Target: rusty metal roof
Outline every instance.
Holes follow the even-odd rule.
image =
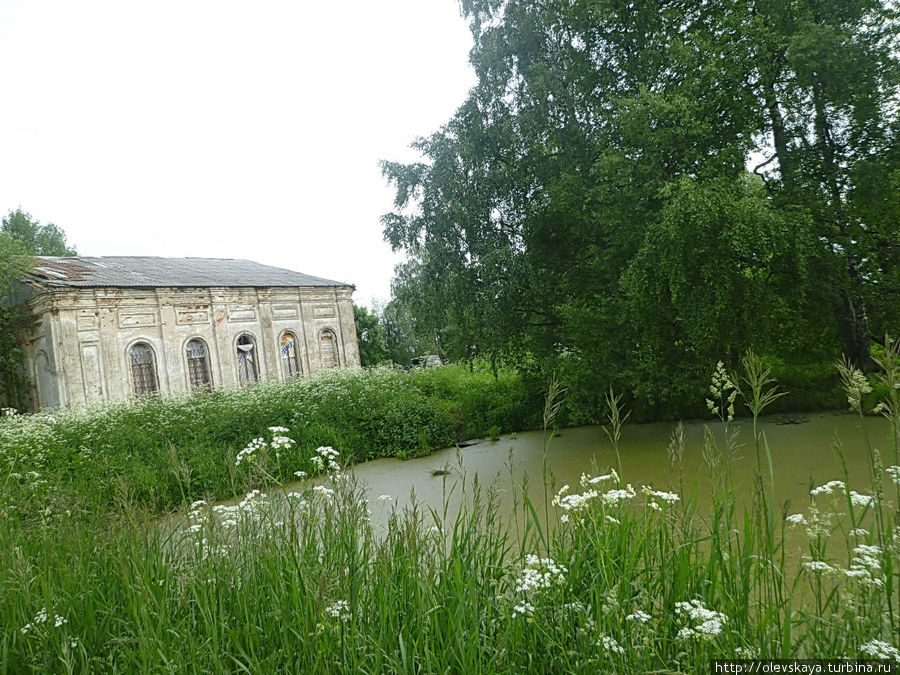
[[[320,278],[289,270],[260,264],[249,260],[210,258],[174,258],[135,256],[79,257],[35,257],[29,279],[44,286],[93,288],[98,287],[125,287],[148,288],[181,287],[344,287],[352,284]]]

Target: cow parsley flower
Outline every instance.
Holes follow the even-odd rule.
[[[786,522],[791,525],[806,525],[807,522],[803,514],[798,513],[789,515],[785,518]]]
[[[874,497],[872,496],[860,494],[851,490],[849,493],[850,501],[853,506],[864,507],[871,507],[874,503]]]
[[[682,639],[697,637],[708,640],[722,633],[727,618],[725,614],[708,609],[697,598],[687,602],[677,602],[675,608],[676,614],[688,617],[695,625],[682,628],[677,636]]]
[[[823,561],[812,560],[814,561],[807,561],[802,563],[802,566],[809,571],[818,573],[820,572],[825,573],[834,571],[834,567]]]
[[[563,566],[558,564],[550,558],[539,558],[532,554],[525,556],[525,564],[515,586],[515,592],[521,592],[526,593],[550,587],[556,583],[562,583],[568,570]]]
[[[251,440],[246,447],[237,454],[235,465],[240,466],[243,461],[248,460],[257,452],[267,446],[267,444],[264,438],[260,437]]]
[[[900,651],[892,645],[886,642],[879,640],[872,640],[860,646],[860,651],[866,656],[873,658],[896,661],[900,661]]]
[[[895,466],[890,466],[885,469],[885,472],[888,473],[892,480],[896,485],[900,486],[900,466],[893,465]]]
[[[347,623],[351,616],[348,602],[344,600],[337,600],[325,608],[325,613],[334,618]]]
[[[528,616],[533,615],[534,611],[534,606],[530,603],[526,602],[522,602],[514,605],[512,612],[512,618],[515,618],[519,616]]]
[[[627,621],[631,621],[639,623],[646,623],[651,620],[651,616],[648,614],[640,610],[636,610],[634,613],[630,614],[625,617]]]
[[[609,652],[620,655],[624,655],[626,650],[614,639],[606,635],[601,635],[597,644]]]
[[[833,480],[821,486],[812,489],[809,494],[814,497],[824,494],[828,494],[829,495],[838,490],[845,490],[845,484],[841,481],[837,480]]]

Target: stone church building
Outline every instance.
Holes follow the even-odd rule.
[[[243,260],[225,259],[137,257],[37,257],[26,281],[28,303],[36,319],[36,327],[27,346],[27,366],[32,384],[33,409],[76,406],[99,401],[123,399],[155,392],[170,393],[212,388],[249,385],[261,380],[282,381],[326,368],[359,366],[359,352],[354,322],[351,285]]]

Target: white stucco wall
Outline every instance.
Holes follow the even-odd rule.
[[[263,288],[170,288],[148,289],[114,288],[82,289],[78,288],[48,289],[37,293],[30,302],[39,323],[29,345],[28,365],[33,385],[35,408],[59,405],[71,407],[97,401],[126,399],[133,395],[129,348],[137,342],[146,342],[154,351],[160,393],[166,394],[190,389],[185,346],[193,338],[202,338],[207,345],[213,388],[239,386],[236,345],[239,335],[247,333],[257,342],[259,380],[286,380],[287,375],[280,348],[281,335],[287,330],[297,335],[299,364],[304,375],[321,369],[320,336],[323,330],[331,330],[336,337],[339,366],[359,366],[359,354],[352,308],[352,286],[339,287]]]

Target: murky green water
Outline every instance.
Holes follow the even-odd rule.
[[[507,518],[513,514],[514,485],[527,473],[531,498],[537,504],[543,504],[542,476],[544,433],[526,432],[492,441],[482,441],[465,448],[444,450],[424,458],[411,460],[383,459],[354,466],[352,472],[367,488],[372,500],[383,494],[395,497],[397,506],[411,504],[413,493],[417,502],[440,509],[446,490],[463,474],[469,482],[477,475],[480,485],[492,484],[500,491],[500,513]],[[809,503],[809,487],[844,477],[833,452],[834,439],[839,437],[848,466],[851,487],[860,493],[871,494],[866,432],[872,445],[883,453],[885,466],[894,463],[889,441],[889,425],[884,418],[867,418],[864,425],[856,415],[833,413],[812,414],[806,423],[778,425],[773,417],[763,419],[760,426],[768,441],[774,468],[777,512],[788,499],[790,512],[803,511]],[[670,471],[667,448],[674,425],[667,422],[625,426],[620,444],[624,482],[681,492],[682,479],[679,471]],[[613,447],[600,426],[563,429],[550,443],[546,456],[554,490],[565,483],[578,492],[580,474],[617,466]],[[708,424],[721,435],[721,423],[691,422],[684,425],[683,485],[687,491],[696,484],[699,512],[705,513],[710,500],[710,478],[702,455],[704,426]],[[750,421],[740,421],[739,441],[742,445],[732,466],[735,486],[749,494],[757,463]],[[449,469],[449,476],[433,476],[434,469]],[[387,507],[373,508],[376,522]],[[451,516],[459,502],[450,499]]]

